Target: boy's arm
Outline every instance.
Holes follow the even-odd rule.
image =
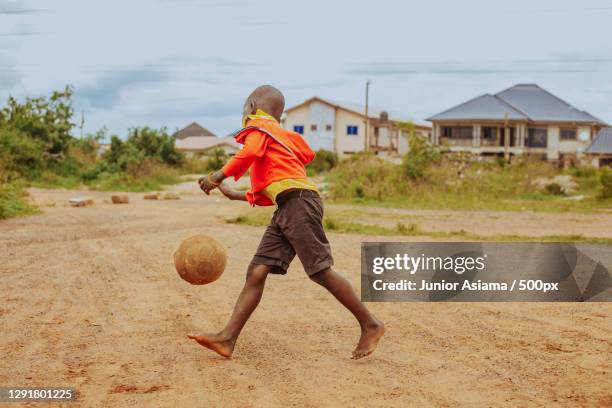
[[[255,159],[262,156],[265,152],[266,138],[262,136],[260,132],[253,131],[246,136],[244,146],[222,169],[202,178],[198,181],[202,190],[208,194],[212,190],[220,185],[225,178],[232,177],[237,180],[247,171]]]
[[[246,192],[243,192],[235,190],[230,187],[226,184],[225,183],[221,183],[218,188],[222,193],[224,195],[230,200],[247,201],[246,194]]]

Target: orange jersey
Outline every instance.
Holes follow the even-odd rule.
[[[250,170],[251,188],[247,195],[247,200],[252,205],[267,206],[275,204],[261,191],[271,183],[286,179],[307,179],[305,165],[314,159],[315,153],[300,134],[282,129],[276,120],[264,118],[250,119],[247,127],[239,131],[235,137],[236,141],[244,146],[222,169],[224,175],[228,177],[233,176],[236,181],[248,170]]]

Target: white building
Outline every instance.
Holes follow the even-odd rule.
[[[368,150],[380,155],[395,156],[403,155],[408,151],[407,132],[400,129],[397,123],[409,121],[389,117],[387,113],[383,111],[369,110],[367,122],[365,118],[364,108],[334,103],[318,97],[312,97],[302,103],[287,109],[282,121],[283,127],[301,134],[306,138],[313,150],[324,149],[335,152],[341,157],[366,150],[366,145]],[[430,138],[432,128],[426,125],[414,124],[413,129],[415,133]],[[368,143],[366,144],[366,125],[368,129]]]

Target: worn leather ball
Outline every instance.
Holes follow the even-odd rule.
[[[204,285],[215,281],[221,276],[225,268],[227,257],[226,250],[216,239],[204,234],[198,234],[184,240],[174,254],[174,261],[176,270],[182,279],[194,285]]]

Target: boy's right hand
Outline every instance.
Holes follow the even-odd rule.
[[[201,177],[202,178],[198,179],[198,183],[200,187],[200,189],[206,193],[208,195],[209,195],[211,191],[219,186],[219,184],[212,181],[209,175]]]

